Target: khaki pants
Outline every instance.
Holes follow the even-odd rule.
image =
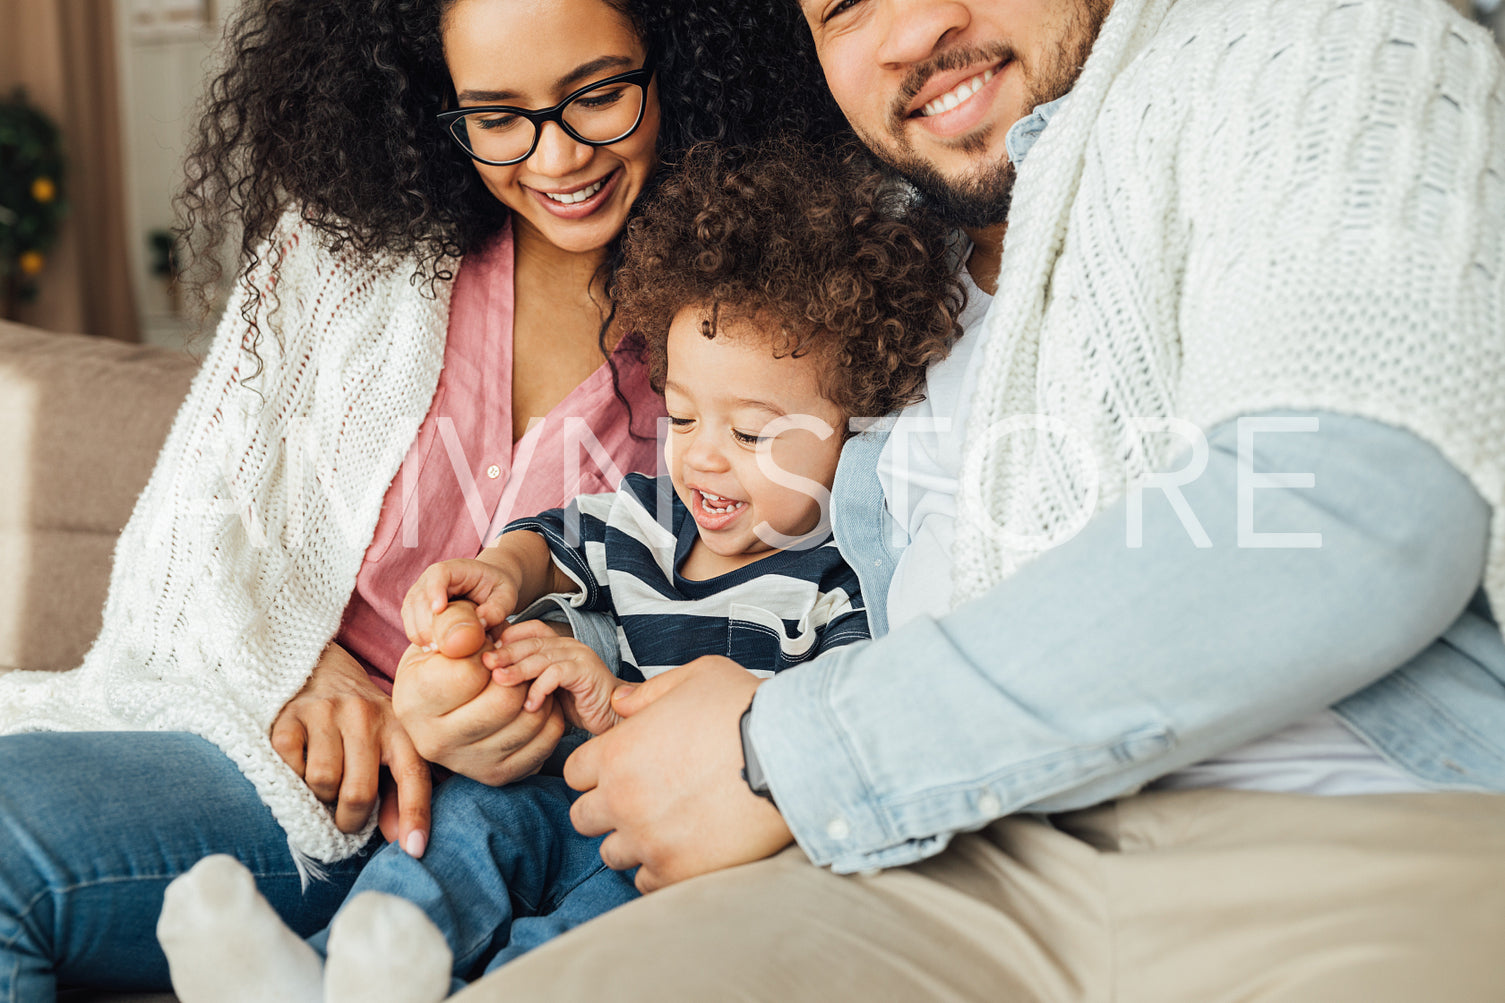
[[[1458,794],[1316,797],[1210,790],[1147,793],[1078,813],[1005,819],[954,840],[945,852],[920,864],[867,876],[838,876],[812,866],[799,850],[671,887],[609,913],[506,966],[457,997],[463,1003],[524,1000],[763,1001],[1114,1001],[1118,1003],[1265,1001],[1452,1003],[1505,1001],[1505,796]]]

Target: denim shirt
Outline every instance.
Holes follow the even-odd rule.
[[[1259,490],[1257,530],[1321,533],[1322,547],[1290,550],[1240,546],[1238,423],[1210,430],[1208,467],[1181,495],[1214,544],[1209,550],[1192,545],[1178,508],[1145,493],[1142,546],[1125,546],[1126,501],[1098,515],[1084,531],[977,599],[940,618],[923,617],[888,635],[886,596],[901,550],[876,471],[893,419],[880,420],[845,444],[833,488],[832,519],[841,549],[860,579],[875,638],[760,686],[749,723],[752,743],[786,822],[812,861],[844,873],[907,864],[941,851],[952,836],[1013,812],[1069,810],[1133,792],[1153,779],[1270,734],[1329,706],[1391,763],[1436,789],[1505,791],[1505,645],[1480,590],[1491,511],[1464,477],[1430,445],[1402,430],[1352,417],[1322,414],[1318,434],[1261,436],[1252,470],[1311,472],[1312,490]],[[1016,124],[1005,141],[1012,161],[1021,161],[1061,103],[1053,102]]]
[[[1181,493],[1214,545],[1199,549],[1171,503],[1145,492],[1142,547],[1125,546],[1126,501],[1101,513],[1079,534],[977,599],[940,618],[921,617],[888,635],[770,680],[757,691],[750,727],[754,747],[784,818],[812,861],[845,872],[906,864],[940,851],[952,836],[1013,812],[1070,810],[1133,792],[1157,777],[1271,734],[1329,705],[1382,756],[1436,789],[1505,791],[1505,645],[1480,592],[1490,512],[1466,479],[1430,445],[1405,431],[1363,419],[1321,413],[1318,434],[1258,436],[1253,470],[1312,472],[1312,490],[1258,490],[1255,530],[1321,533],[1321,548],[1288,550],[1238,546],[1239,445],[1236,421],[1210,430],[1208,468]],[[888,427],[882,424],[848,441],[833,489],[833,523],[843,551],[860,577],[876,635],[896,555],[874,469]]]
[[[1057,99],[1037,106],[1032,113],[1014,124],[1005,136],[1005,146],[1008,157],[1017,169],[1045,129],[1051,119],[1059,112],[1070,96],[1069,93]]]

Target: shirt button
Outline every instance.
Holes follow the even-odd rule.
[[[487,477],[491,479],[495,479],[500,476],[501,470],[500,466],[496,464],[492,464],[487,468],[486,473]]]
[[[1002,812],[1002,804],[998,797],[990,791],[985,791],[977,800],[977,810],[984,815],[991,817],[998,817]]]
[[[842,841],[848,838],[850,834],[850,827],[846,820],[841,818],[837,818],[829,822],[826,828],[826,835],[833,840]]]

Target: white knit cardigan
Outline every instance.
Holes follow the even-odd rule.
[[[16,672],[0,677],[0,730],[176,730],[197,733],[218,745],[243,772],[286,830],[298,863],[342,860],[363,846],[375,822],[352,836],[339,832],[330,813],[274,751],[267,735],[277,712],[299,690],[340,623],[384,498],[435,393],[446,338],[450,284],[416,282],[414,261],[329,252],[313,230],[292,217],[262,251],[252,281],[266,293],[258,309],[260,370],[247,352],[246,292],[230,306],[118,544],[100,634],[80,667],[67,673]]]
[[[1495,610],[1505,610],[1505,76],[1493,38],[1433,0],[1117,0],[1073,92],[1020,169],[965,449],[954,564],[957,602],[977,595],[1071,533],[1186,446],[1188,424],[1166,433],[1167,418],[1206,428],[1241,414],[1288,408],[1355,414],[1408,429],[1436,446],[1495,508],[1485,582]]]

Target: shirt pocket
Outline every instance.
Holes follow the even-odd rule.
[[[792,633],[783,618],[764,608],[747,604],[732,603],[728,615],[728,656],[756,676],[766,678],[777,672],[808,660],[813,656],[817,648],[818,633],[808,622],[808,617],[796,625]]]

